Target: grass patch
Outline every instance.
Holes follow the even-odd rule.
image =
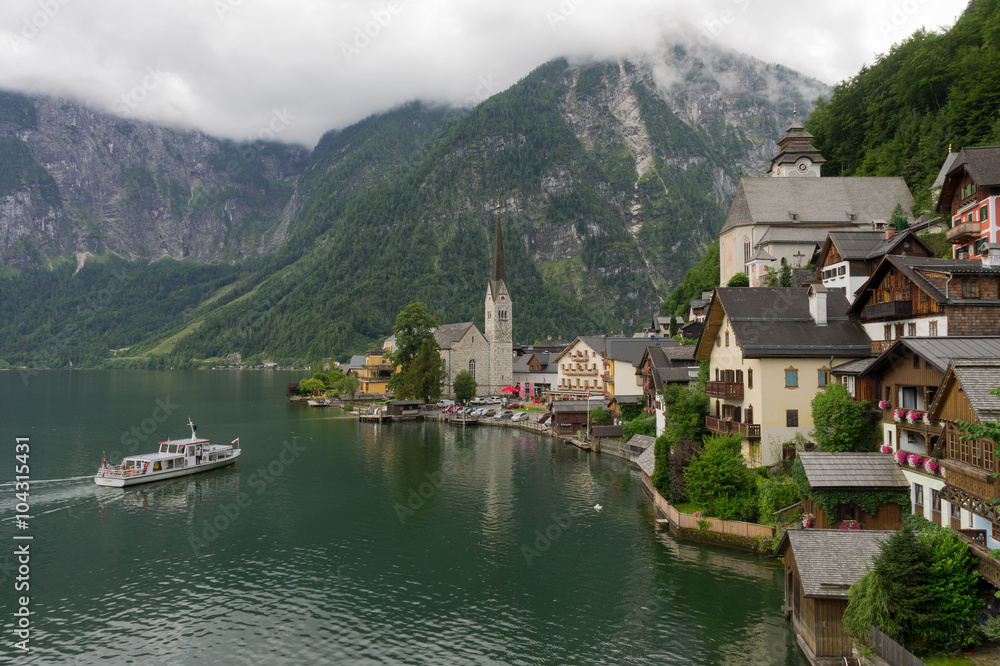
[[[705,508],[701,506],[691,503],[686,503],[680,504],[673,505],[676,510],[681,513],[692,514],[699,511],[705,512]]]

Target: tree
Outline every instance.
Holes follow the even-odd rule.
[[[746,273],[740,272],[732,276],[727,283],[727,287],[749,287],[750,283],[749,278]]]
[[[709,411],[709,400],[702,385],[698,384],[684,386],[676,384],[669,384],[662,390],[666,424],[665,431],[669,434],[671,441],[676,442],[687,440],[700,441],[706,433],[705,424],[705,418]]]
[[[874,568],[888,601],[889,612],[899,627],[899,636],[892,637],[911,649],[923,647],[919,634],[922,628],[934,618],[930,609],[934,598],[929,588],[931,549],[905,524],[902,530],[892,533],[882,546],[880,552],[874,559]]]
[[[794,287],[794,280],[789,263],[783,263],[778,279],[778,287]]]
[[[779,277],[772,267],[768,266],[764,267],[764,271],[759,280],[761,286],[772,288],[780,286],[779,283]]]
[[[668,435],[665,433],[659,436],[655,441],[654,448],[654,472],[650,479],[652,484],[663,497],[670,497],[670,479],[671,475],[670,464],[670,456],[672,443]]]
[[[898,231],[902,231],[908,229],[909,227],[908,217],[902,205],[898,203],[894,209],[893,209],[889,223],[891,227]]]
[[[677,318],[675,315],[670,315],[669,325],[668,332],[668,336],[672,338],[676,337],[678,333],[678,329]]]
[[[433,330],[441,325],[438,317],[431,313],[424,302],[415,302],[406,306],[397,316],[393,330],[396,342],[395,350],[392,361],[397,366],[402,366],[404,372],[408,365],[417,355],[428,338],[433,339]]]
[[[313,378],[308,378],[299,382],[299,392],[303,395],[311,395],[322,391],[325,387],[324,382],[319,379]]]
[[[917,627],[916,632],[921,639],[934,649],[955,653],[978,643],[977,626],[978,615],[984,604],[977,594],[979,575],[975,568],[977,562],[969,547],[956,532],[927,522],[927,529],[918,534],[919,538],[929,549],[931,554],[928,581],[928,587],[933,599],[929,607],[933,620]]]
[[[355,374],[347,374],[341,379],[337,388],[338,392],[348,394],[349,398],[353,400],[357,391],[360,387],[360,380]]]
[[[390,380],[388,386],[399,398],[436,399],[441,396],[441,385],[444,379],[444,361],[440,354],[440,348],[432,331],[440,325],[440,320],[432,314],[423,302],[415,302],[407,306],[398,315],[393,329],[396,340],[396,349],[392,357],[392,362],[401,369]]]
[[[609,409],[602,407],[598,407],[590,411],[589,416],[590,425],[603,425],[610,424],[611,420],[611,415]]]
[[[476,395],[477,383],[471,373],[465,369],[456,374],[453,385],[453,390],[457,401],[462,404],[466,404],[470,399]]]
[[[818,393],[811,402],[814,429],[811,433],[821,451],[832,452],[856,451],[860,452],[872,450],[872,445],[878,426],[868,418],[861,403],[854,401],[842,383],[829,383],[825,390]]]
[[[747,466],[741,451],[741,437],[736,434],[724,435],[714,435],[705,439],[704,450],[698,458],[690,462],[684,475],[687,494],[690,501],[705,507],[712,515],[725,519],[752,520],[756,513],[755,490],[756,486],[755,475]]]

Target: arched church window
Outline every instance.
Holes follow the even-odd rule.
[[[474,359],[469,361],[469,365],[468,369],[474,380],[476,377],[476,362]]]

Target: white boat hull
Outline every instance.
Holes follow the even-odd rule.
[[[214,469],[235,463],[237,459],[242,453],[242,449],[236,449],[230,457],[212,462],[206,462],[188,467],[148,473],[127,477],[94,475],[94,481],[98,486],[109,487],[122,487],[169,479]]]

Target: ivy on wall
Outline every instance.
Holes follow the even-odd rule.
[[[800,459],[796,461],[792,469],[792,475],[801,495],[812,499],[825,513],[830,524],[838,522],[838,510],[841,505],[853,503],[870,516],[873,516],[881,505],[891,503],[900,504],[904,516],[910,514],[910,496],[909,489],[901,490],[883,490],[864,488],[845,490],[814,491],[809,484]]]

